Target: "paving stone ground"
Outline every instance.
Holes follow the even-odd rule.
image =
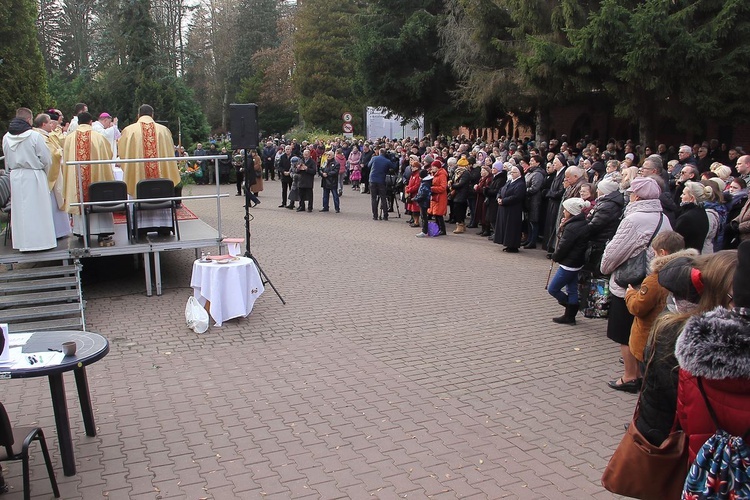
[[[185,327],[184,316],[194,251],[163,253],[164,295],[146,297],[142,273],[132,269],[132,257],[85,263],[87,279],[84,289],[88,329],[104,334],[112,344],[109,355],[88,369],[98,436],[85,436],[72,376],[66,378],[78,474],[63,477],[46,379],[2,381],[2,399],[14,422],[40,424],[47,432],[63,498],[108,499],[399,498],[611,498],[598,481],[631,416],[636,397],[606,388],[606,381],[619,376],[618,349],[605,335],[605,321],[580,318],[575,327],[550,322],[561,310],[544,289],[550,265],[541,249],[508,254],[475,233],[419,240],[402,219],[372,221],[368,197],[345,189],[341,213],[319,213],[321,195],[317,189],[314,213],[298,213],[280,208],[280,182],[267,182],[258,207],[252,209],[252,252],[288,304],[283,305],[268,286],[249,318],[232,320],[199,336]],[[242,198],[231,196],[222,201],[222,223],[226,236],[243,236]],[[40,452],[32,451],[32,491],[35,498],[52,498]],[[5,465],[11,500],[22,498],[21,464]],[[185,204],[209,224],[216,225],[215,202],[196,200]],[[192,194],[210,194],[211,187],[191,186]],[[222,191],[234,195],[234,186],[222,186]]]

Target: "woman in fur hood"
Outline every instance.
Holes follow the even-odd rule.
[[[729,250],[712,254],[693,257],[678,257],[663,266],[658,275],[658,283],[671,292],[671,300],[667,300],[670,311],[656,320],[644,353],[644,359],[648,360],[640,398],[640,412],[636,421],[636,426],[642,435],[658,447],[670,433],[674,423],[677,404],[678,380],[678,365],[675,355],[675,341],[691,317],[708,312],[719,306],[728,306],[732,289],[732,271],[737,263],[736,251]]]
[[[680,425],[688,437],[690,464],[695,458],[697,453],[709,437],[715,433],[716,428],[698,387],[698,378],[702,379],[704,389],[721,427],[731,435],[747,437],[750,424],[750,242],[743,242],[737,250],[738,264],[734,275],[733,290],[727,294],[729,304],[724,304],[689,320],[676,343],[676,358],[680,365],[677,411]]]

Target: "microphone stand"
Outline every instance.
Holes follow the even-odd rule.
[[[244,256],[251,259],[257,268],[261,277],[262,283],[270,285],[273,290],[280,300],[285,305],[285,301],[262,268],[259,262],[252,253],[250,239],[251,241],[250,224],[251,217],[249,211],[251,202],[250,199],[250,185],[248,172],[250,168],[254,173],[254,165],[249,165],[248,160],[248,148],[244,148],[244,160],[243,162],[245,175],[243,181],[245,192],[245,218],[245,236],[246,250]]]

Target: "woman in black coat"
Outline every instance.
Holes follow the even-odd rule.
[[[703,203],[706,199],[705,194],[704,187],[701,183],[688,181],[685,185],[681,198],[681,211],[675,225],[674,230],[683,236],[685,240],[685,247],[695,249],[702,252],[709,229],[709,221]]]
[[[594,207],[588,215],[587,220],[589,227],[589,237],[590,257],[585,267],[596,276],[601,276],[600,269],[601,259],[607,242],[614,236],[621,220],[624,208],[624,196],[619,190],[619,183],[606,179],[599,182],[597,186],[597,198]]]
[[[501,189],[507,183],[507,173],[503,168],[502,162],[496,161],[492,166],[491,172],[492,178],[488,185],[483,192],[486,204],[484,222],[491,227],[490,233],[485,235],[492,239],[492,235],[495,231],[498,207],[497,202],[497,197]]]
[[[506,247],[502,250],[511,253],[517,253],[521,243],[522,221],[524,203],[526,191],[526,185],[519,168],[513,165],[510,170],[510,179],[502,188],[497,198],[498,209],[497,211],[496,228],[493,241]]]
[[[563,220],[560,226],[559,235],[556,248],[552,256],[553,261],[559,264],[558,270],[548,286],[548,293],[557,299],[558,303],[565,307],[565,312],[562,316],[553,318],[553,322],[565,324],[575,324],[575,318],[579,309],[578,278],[579,270],[583,267],[588,244],[589,228],[584,211],[590,207],[590,203],[580,198],[569,198],[563,202]],[[564,286],[567,293],[561,292]]]

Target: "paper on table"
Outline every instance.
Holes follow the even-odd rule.
[[[19,333],[17,334],[10,334],[9,337],[10,347],[24,346],[25,345],[33,334],[34,333]]]
[[[31,368],[39,368],[58,365],[62,362],[64,355],[63,353],[54,352],[46,351],[48,352],[26,353],[21,353],[15,358],[16,362],[13,366],[14,369]],[[31,359],[35,359],[36,360],[32,363]]]

